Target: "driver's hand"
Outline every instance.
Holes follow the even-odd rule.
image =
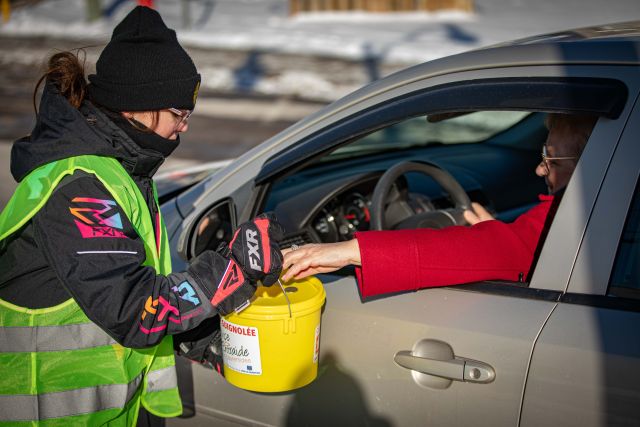
[[[495,219],[481,204],[474,202],[471,205],[472,209],[463,212],[464,218],[469,224],[474,225],[481,222]]]
[[[360,251],[357,239],[353,239],[349,241],[335,243],[315,244],[310,244],[299,247],[294,250],[289,248],[282,250],[284,256],[283,269],[287,271],[282,277],[283,283],[292,279],[301,279],[315,274],[332,272],[351,264],[358,266],[361,265]]]

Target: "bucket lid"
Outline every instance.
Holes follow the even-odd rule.
[[[286,297],[281,288],[277,283],[269,287],[259,286],[256,291],[255,297],[249,306],[237,315],[241,317],[266,316],[289,317],[290,313],[292,317],[306,314],[311,311],[319,310],[324,302],[326,296],[322,283],[318,279],[312,276],[301,280],[283,283]]]

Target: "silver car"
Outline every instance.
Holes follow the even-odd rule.
[[[640,167],[640,21],[568,31],[464,53],[409,68],[369,85],[313,114],[185,189],[163,198],[163,209],[170,234],[176,270],[184,267],[185,260],[228,239],[236,225],[264,211],[274,211],[288,232],[283,245],[347,240],[358,230],[449,225],[461,194],[446,191],[425,174],[412,172],[383,182],[379,178],[395,165],[410,161],[430,164],[450,173],[472,201],[481,202],[503,221],[510,221],[535,204],[546,186],[534,173],[546,135],[544,116],[549,112],[597,114],[598,120],[537,257],[534,272],[528,282],[493,281],[417,291],[362,301],[351,269],[320,277],[328,294],[323,308],[318,379],[290,393],[256,393],[237,388],[213,371],[179,358],[183,397],[189,418],[169,420],[171,426],[359,426],[589,426],[640,425],[640,200],[638,182]],[[391,195],[371,202],[374,192]],[[404,267],[400,258],[391,269]]]

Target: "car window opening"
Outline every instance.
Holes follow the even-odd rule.
[[[509,223],[538,203],[538,195],[547,193],[544,177],[536,176],[536,169],[540,165],[542,148],[548,135],[546,113],[526,111],[475,111],[469,112],[435,114],[413,117],[370,133],[317,158],[303,168],[275,181],[266,200],[264,211],[272,211],[290,223],[283,245],[287,247],[293,244],[338,242],[352,239],[356,232],[371,230],[372,194],[382,174],[396,163],[407,160],[436,165],[453,175],[463,188],[471,201],[483,205],[496,219]],[[393,187],[397,200],[385,203],[385,216],[390,228],[406,228],[411,222],[407,216],[450,210],[455,202],[432,178],[411,171],[397,180]],[[444,214],[441,218],[425,221],[421,226],[440,228],[452,225]],[[531,276],[522,272],[516,281],[525,282]],[[353,269],[345,269],[342,274],[353,274]],[[551,157],[551,162],[564,163]]]

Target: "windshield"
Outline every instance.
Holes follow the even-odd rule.
[[[482,142],[508,129],[525,118],[530,112],[508,111],[480,111],[469,113],[450,113],[412,118],[374,132],[352,143],[337,149],[323,159],[323,161],[332,159],[354,157],[364,154],[371,154],[384,151],[419,147],[436,144],[461,144]]]

